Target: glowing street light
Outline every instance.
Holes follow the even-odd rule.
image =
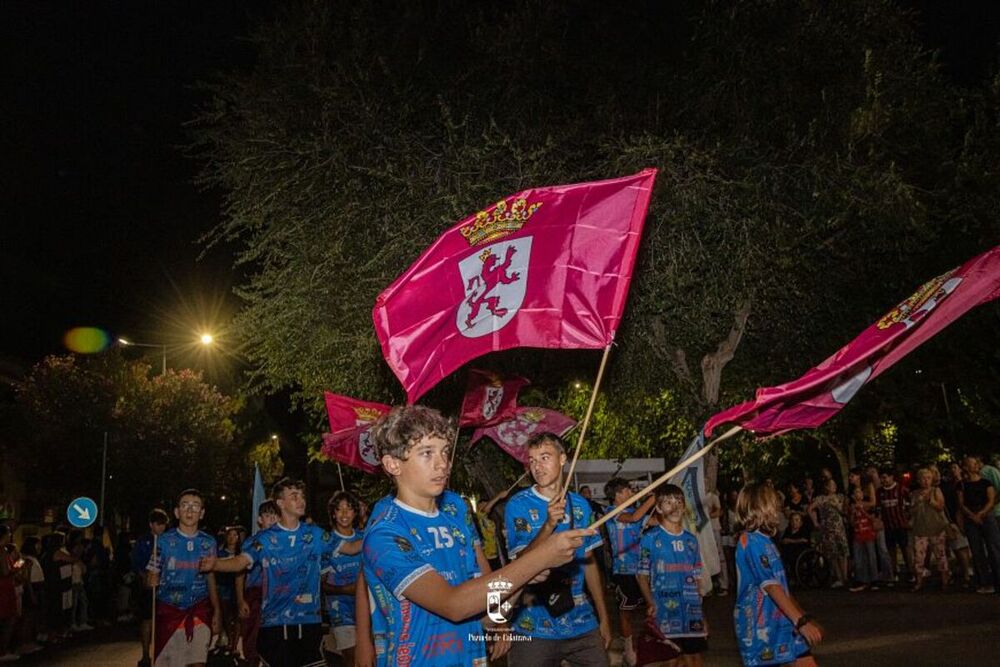
[[[203,333],[200,337],[200,341],[202,345],[209,346],[214,343],[214,335],[207,333]]]

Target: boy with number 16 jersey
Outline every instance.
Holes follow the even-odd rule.
[[[656,490],[657,524],[642,536],[640,547],[639,585],[647,602],[647,614],[654,622],[659,634],[677,647],[682,665],[693,667],[702,665],[701,654],[707,650],[707,629],[699,586],[701,578],[702,564],[697,538],[683,527],[685,504],[683,491],[675,485],[667,484]]]

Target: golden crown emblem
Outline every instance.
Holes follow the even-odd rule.
[[[521,229],[531,216],[542,206],[542,202],[533,203],[529,205],[525,198],[518,198],[509,207],[506,201],[502,200],[497,203],[491,213],[481,211],[477,213],[474,221],[461,228],[460,232],[470,245],[474,246],[504,237]]]
[[[354,409],[357,419],[364,422],[374,422],[383,414],[378,410],[374,408],[364,407],[354,407]]]

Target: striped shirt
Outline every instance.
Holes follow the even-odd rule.
[[[895,530],[908,528],[909,492],[897,483],[889,488],[882,487],[877,490],[877,497],[881,512],[881,517],[886,528]]]

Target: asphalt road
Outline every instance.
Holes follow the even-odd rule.
[[[813,652],[823,667],[938,667],[952,665],[964,667],[1000,665],[1000,596],[983,596],[967,593],[927,591],[917,594],[893,591],[851,594],[845,591],[810,591],[796,593],[801,603],[824,626],[826,641]],[[49,649],[21,660],[17,664],[68,667],[134,667],[139,656],[138,644],[130,639],[134,629],[126,627],[99,630],[81,637],[79,642]],[[711,626],[710,651],[705,656],[705,665],[724,667],[740,665],[732,624],[732,597],[706,599],[706,608]],[[612,651],[612,665],[620,664],[619,651]]]

